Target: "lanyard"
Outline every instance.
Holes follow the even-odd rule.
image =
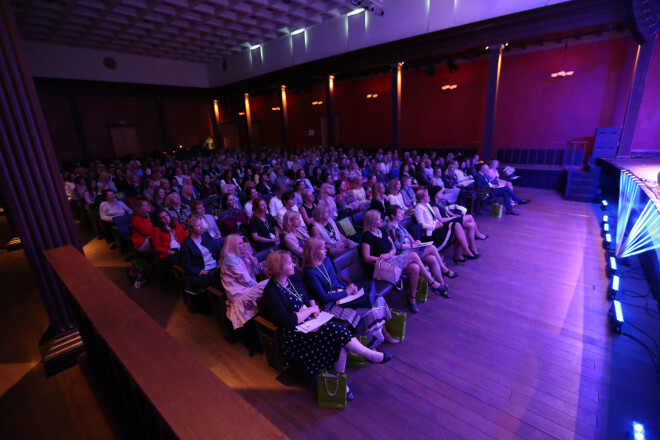
[[[293,290],[290,289],[286,286],[285,286],[278,281],[277,280],[277,284],[283,289],[295,297],[304,305],[304,303],[302,299],[302,297],[297,291],[293,283],[289,282],[289,284]]]
[[[265,218],[261,221],[265,224],[268,231],[270,234],[270,225],[267,219],[267,217],[263,217]]]
[[[332,282],[328,271],[324,268],[323,261],[319,267],[319,270],[323,276],[327,281],[329,285],[329,289],[332,290]]]
[[[431,214],[433,218],[433,219],[437,219],[437,218],[434,213],[431,207],[427,204],[426,206],[429,211]]]

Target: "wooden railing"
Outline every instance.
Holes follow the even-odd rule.
[[[201,439],[236,438],[285,438],[286,436],[172,337],[71,245],[44,251],[47,259],[70,294],[72,307],[93,369],[107,385],[115,405],[124,414],[126,425],[132,429],[132,437],[143,439],[158,438]]]

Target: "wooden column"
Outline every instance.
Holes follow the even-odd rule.
[[[224,146],[220,126],[220,116],[219,101],[211,99],[210,102],[210,112],[212,124],[212,133],[214,144],[214,149],[219,150],[224,149]]]
[[[334,146],[335,142],[335,135],[334,112],[334,101],[333,97],[334,83],[334,76],[330,75],[326,84],[326,96],[327,132],[328,146]]]
[[[247,124],[248,138],[248,143],[247,150],[252,152],[254,139],[253,137],[252,124],[250,108],[249,101],[249,94],[245,92],[244,96],[245,110],[245,115]]]
[[[8,0],[0,0],[0,184],[3,188],[4,199],[11,214],[50,321],[49,331],[44,335],[43,342],[57,342],[58,338],[77,332],[66,293],[43,255],[44,250],[72,244],[82,253],[82,247],[69,205],[64,192],[64,188],[33,81],[25,62],[20,41]],[[65,356],[55,344],[45,346]],[[43,354],[45,360],[52,352],[46,349]]]
[[[83,161],[91,161],[91,156],[82,119],[79,108],[77,96],[73,95],[66,95],[67,100],[78,139]]]
[[[280,101],[281,113],[282,142],[281,153],[288,150],[289,145],[288,138],[288,111],[286,95],[286,85],[281,85]]]
[[[392,150],[398,150],[401,154],[401,101],[402,79],[402,70],[403,62],[400,62],[393,66],[392,75]]]
[[[491,54],[489,77],[489,83],[484,132],[482,157],[484,161],[493,160],[493,148],[494,126],[500,74],[503,43],[489,46]]]
[[[637,52],[632,83],[623,124],[620,142],[617,157],[629,157],[631,153],[632,143],[640,108],[644,93],[645,86],[651,61],[654,46],[656,38],[652,38],[645,43],[639,45]]]

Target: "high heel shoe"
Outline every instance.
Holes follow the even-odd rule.
[[[467,262],[468,260],[464,255],[463,259],[459,260],[460,259],[453,258],[453,260],[455,264]]]
[[[448,292],[448,286],[444,285],[445,284],[441,284],[436,288],[429,286],[430,288],[436,295],[445,297],[446,298],[451,298],[450,294]]]
[[[471,260],[475,260],[481,257],[481,254],[477,253],[476,252],[474,256],[466,255],[464,257]]]
[[[448,271],[444,273],[442,273],[443,276],[448,278],[451,279],[457,278],[459,275],[458,273],[450,270],[446,270]]]
[[[411,313],[418,313],[419,311],[419,309],[416,303],[413,303],[409,298],[408,301],[408,307]]]

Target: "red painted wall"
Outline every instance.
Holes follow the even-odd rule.
[[[282,144],[282,135],[281,110],[277,111],[272,110],[272,108],[281,107],[280,102],[279,91],[261,95],[250,96],[250,104],[252,119],[256,131],[255,135],[261,141],[261,145],[269,147],[280,147]]]
[[[424,70],[404,71],[402,79],[402,111],[401,120],[402,146],[412,148],[437,147],[439,143],[448,142],[454,143],[482,141],[488,81],[489,62],[485,58],[470,62],[458,63],[458,71],[450,73],[445,65],[437,65],[433,76],[429,77]],[[442,90],[442,85],[458,85],[454,90]]]
[[[42,95],[39,97],[46,123],[56,156],[59,162],[77,161],[82,159],[82,153],[79,139],[76,132],[69,104],[64,96],[50,95]]]
[[[325,85],[318,85],[309,89],[298,90],[291,88],[287,89],[287,101],[288,107],[290,151],[301,150],[308,147],[321,145],[321,115],[325,114],[326,110]],[[323,101],[323,105],[311,105],[315,101]],[[312,136],[309,134],[311,129],[313,132]]]
[[[632,151],[649,151],[660,152],[660,42],[656,42],[644,92],[644,96],[642,101],[634,138],[632,144]]]
[[[90,149],[91,158],[111,158],[115,156],[111,141],[108,127],[122,123],[137,126],[144,155],[157,151],[162,151],[163,141],[161,136],[155,99],[146,98],[125,98],[84,96],[78,98],[80,112]]]
[[[164,116],[170,147],[181,145],[188,147],[196,145],[201,145],[208,136],[212,135],[212,131],[210,107],[209,101],[201,99],[164,99],[163,104]]]
[[[540,147],[551,142],[564,143],[568,140],[594,136],[597,127],[621,126],[626,99],[621,99],[621,93],[627,95],[630,82],[629,52],[632,48],[631,41],[628,37],[582,44],[569,44],[568,48],[561,47],[517,54],[513,53],[503,57],[499,95],[496,113],[495,142],[541,142],[535,145]],[[549,74],[562,70],[573,70],[575,75],[565,78],[552,78]],[[526,145],[522,148],[534,148],[534,145]]]
[[[335,111],[339,116],[338,127],[340,131],[336,136],[337,141],[348,147],[363,148],[381,148],[391,146],[391,122],[392,100],[391,73],[343,81],[334,81],[334,95]],[[367,99],[366,95],[375,93],[379,97]]]

